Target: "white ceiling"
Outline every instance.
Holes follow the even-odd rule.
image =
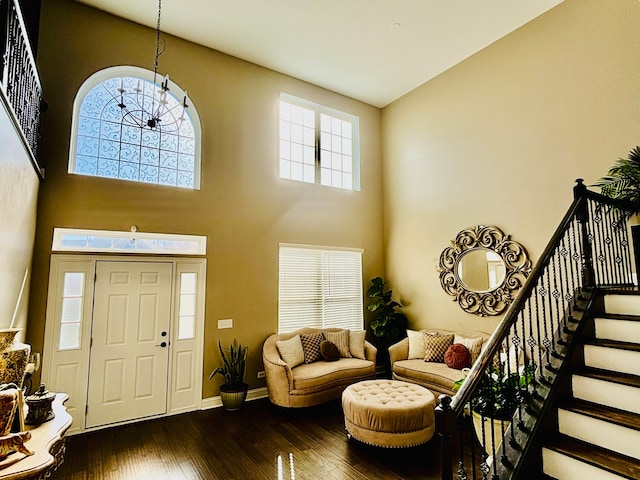
[[[161,29],[166,32],[329,89],[378,107],[384,106],[559,4],[560,0],[163,0]],[[82,3],[154,28],[157,17],[158,0],[76,0]]]

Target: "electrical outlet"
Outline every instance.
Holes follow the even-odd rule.
[[[233,328],[233,319],[222,319],[218,320],[218,329],[226,329]]]
[[[264,378],[265,376],[265,371],[261,371],[257,372],[257,378]]]

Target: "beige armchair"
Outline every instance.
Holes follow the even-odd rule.
[[[298,334],[317,332],[323,330],[311,328],[304,328],[284,334],[274,334],[267,338],[263,346],[263,360],[269,398],[273,404],[285,407],[305,407],[320,404],[340,397],[343,391],[348,385],[364,380],[375,378],[375,370],[377,349],[368,341],[364,341],[364,358],[340,358],[336,361],[330,362],[321,360],[308,364],[302,364],[291,368],[281,357],[276,344],[276,340],[287,340]],[[338,329],[326,329],[326,331],[338,331]]]

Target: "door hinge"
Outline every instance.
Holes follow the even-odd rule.
[[[89,347],[92,348],[93,339],[91,336],[90,340],[90,344]]]
[[[88,413],[88,403],[85,408],[85,415],[89,414]]]

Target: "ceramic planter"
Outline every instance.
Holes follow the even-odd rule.
[[[489,456],[492,456],[494,449],[494,438],[497,443],[495,448],[497,454],[501,445],[504,432],[506,432],[510,425],[510,421],[504,421],[482,416],[473,410],[472,417],[476,436],[481,445]],[[483,422],[484,424],[484,431],[483,428]]]
[[[246,399],[248,390],[248,384],[244,384],[240,389],[233,389],[225,387],[224,385],[220,387],[220,395],[223,406],[227,411],[236,411],[241,409]]]
[[[15,342],[15,336],[21,329],[7,328],[9,329],[0,329],[0,384],[6,384],[13,383],[20,389],[23,383],[24,375],[31,349],[30,345]]]

